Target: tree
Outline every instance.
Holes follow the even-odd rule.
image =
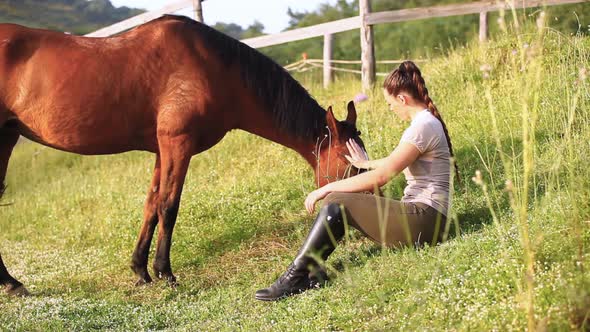
[[[264,34],[264,25],[258,21],[256,21],[244,30],[240,25],[233,23],[228,23],[218,22],[214,25],[212,27],[217,30],[224,33],[229,36],[239,40],[240,39],[244,39],[259,36]]]
[[[216,24],[212,26],[215,29],[223,33],[236,39],[240,39],[242,38],[243,30],[241,26],[237,24],[233,23],[229,23],[217,22]]]
[[[242,35],[242,39],[256,37],[264,34],[264,25],[258,21],[256,21],[251,25],[244,31]]]

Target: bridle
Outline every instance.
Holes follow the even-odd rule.
[[[321,177],[329,182],[333,182],[341,180],[350,177],[352,173],[352,175],[357,175],[365,172],[368,170],[358,168],[352,165],[352,163],[348,163],[344,171],[340,177],[339,175],[335,176],[325,175]],[[360,145],[365,153],[366,155],[366,150],[364,144],[360,138],[361,132],[357,130],[355,134],[352,138]],[[343,157],[345,155],[341,154],[339,155]],[[323,141],[320,142],[320,146]],[[318,163],[318,169],[319,167],[319,161]],[[319,153],[319,148],[318,151]]]

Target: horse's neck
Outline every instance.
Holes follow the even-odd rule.
[[[316,153],[317,138],[312,137],[302,138],[298,138],[282,129],[277,125],[270,112],[266,112],[260,108],[254,107],[247,111],[242,118],[244,119],[240,125],[240,129],[244,130],[251,133],[287,147],[297,152],[314,168],[317,164]]]

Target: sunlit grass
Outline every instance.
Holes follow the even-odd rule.
[[[277,303],[261,303],[252,298],[255,291],[272,283],[293,258],[313,219],[304,212],[303,198],[314,187],[311,169],[295,152],[244,132],[233,132],[211,150],[193,158],[185,187],[170,257],[181,286],[173,290],[161,282],[137,289],[128,266],[142,217],[143,202],[151,177],[154,155],[136,152],[113,156],[85,157],[63,153],[28,142],[18,145],[12,157],[7,180],[9,187],[2,203],[13,203],[0,209],[0,251],[10,271],[32,291],[33,297],[23,299],[0,296],[0,327],[4,330],[85,330],[89,329],[148,330],[164,329],[197,330],[514,330],[546,326],[553,330],[587,329],[590,304],[589,244],[590,240],[590,91],[584,70],[590,68],[590,40],[534,30],[456,51],[421,66],[432,96],[449,128],[462,176],[462,185],[456,185],[453,210],[461,229],[452,229],[447,243],[419,249],[383,250],[356,234],[328,260],[332,282],[328,287]],[[357,105],[359,127],[371,157],[385,156],[395,147],[405,126],[388,111],[378,88],[368,101]],[[329,90],[321,90],[321,82],[301,79],[323,106],[333,105],[338,117],[345,117],[345,104],[359,92],[360,82],[352,79],[338,79]],[[399,198],[405,184],[400,176],[387,186],[386,193]],[[478,184],[470,181],[479,169]]]

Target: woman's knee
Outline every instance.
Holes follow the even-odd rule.
[[[324,213],[329,216],[334,220],[334,219],[346,225],[359,230],[364,233],[364,232],[359,226],[357,222],[353,217],[346,202],[336,195],[332,200],[324,202],[324,203],[321,209],[324,210]]]
[[[335,217],[339,216],[338,217],[342,215],[342,208],[341,204],[335,203],[331,203],[327,204],[324,204],[322,208],[326,213],[329,216]]]
[[[346,197],[348,193],[341,193],[335,192],[327,195],[324,199],[322,203],[322,206],[327,206],[331,204],[336,204],[340,205],[344,203],[345,197]]]

